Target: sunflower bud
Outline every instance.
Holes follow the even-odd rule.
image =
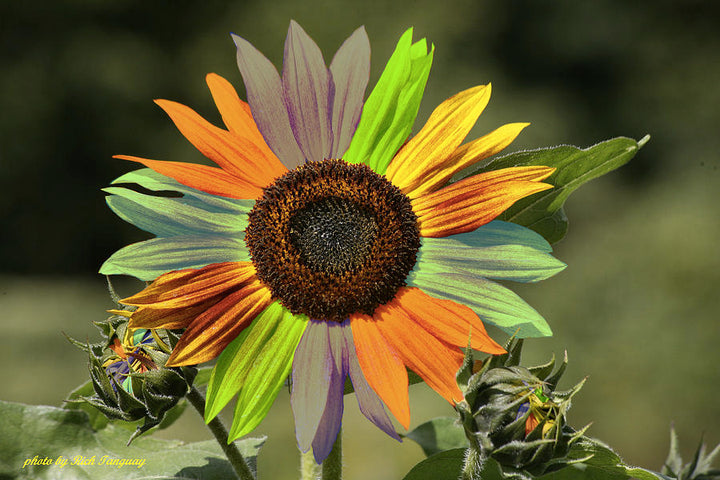
[[[685,463],[680,456],[680,452],[678,438],[673,426],[671,432],[670,451],[663,467],[661,473],[671,478],[682,480],[720,480],[720,468],[713,468],[713,464],[720,455],[720,444],[715,447],[710,453],[707,453],[706,446],[701,438],[700,443],[695,453],[691,462]]]
[[[463,367],[458,373],[458,382],[466,399],[456,405],[472,452],[471,458],[478,463],[477,469],[489,458],[493,458],[508,474],[519,474],[542,475],[552,464],[553,470],[559,466],[577,461],[566,459],[571,445],[583,436],[584,430],[577,432],[566,424],[566,413],[570,407],[571,399],[583,385],[584,380],[568,391],[561,392],[556,390],[556,386],[567,365],[567,355],[555,373],[555,358],[544,365],[528,368],[519,366],[522,339],[508,345],[506,354],[490,357],[482,365],[472,360],[472,350],[468,349]]]
[[[90,374],[94,395],[68,401],[73,403],[86,402],[101,411],[107,418],[131,421],[145,420],[131,437],[128,444],[140,434],[161,423],[166,413],[186,395],[198,370],[192,367],[169,368],[164,366],[179,337],[169,330],[128,329],[128,320],[132,310],[120,309],[108,311],[113,315],[103,322],[95,322],[103,338],[101,342],[94,344],[84,343],[71,339],[72,343],[88,353]]]

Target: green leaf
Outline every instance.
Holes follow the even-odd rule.
[[[555,188],[532,195],[517,202],[498,218],[525,226],[539,233],[551,243],[555,243],[565,236],[569,223],[562,208],[569,195],[581,185],[593,179],[610,172],[627,163],[648,140],[647,136],[638,142],[630,138],[620,137],[605,141],[583,150],[573,146],[561,146],[514,153],[495,159],[479,168],[473,167],[460,173],[454,180],[462,179],[480,172],[518,166],[544,165],[558,169],[544,182],[554,185]]]
[[[571,459],[577,459],[578,463],[573,463],[557,471],[540,476],[537,480],[615,480],[635,478],[639,480],[668,480],[665,476],[648,470],[626,466],[615,452],[606,445],[596,440],[586,437],[573,444],[567,456]]]
[[[144,438],[137,438],[131,446],[127,446],[128,432],[111,424],[99,431],[94,431],[86,412],[45,406],[32,406],[0,401],[0,453],[0,478],[29,480],[62,479],[122,480],[145,479],[192,479],[221,480],[234,477],[234,472],[216,441],[208,441],[186,444],[182,442]],[[257,453],[264,442],[264,438],[248,438],[236,443],[252,468],[255,469]],[[118,461],[123,459],[133,463],[122,466],[106,464],[108,460]],[[29,465],[37,455],[36,462],[46,459],[51,465]]]
[[[207,385],[211,377],[211,374],[214,367],[206,366],[204,367],[199,367],[197,374],[193,381],[193,386],[198,387]]]
[[[458,448],[467,448],[469,445],[463,428],[454,417],[438,417],[422,424],[404,436],[419,444],[427,457],[436,453],[447,450]]]
[[[482,469],[478,478],[485,480],[503,480],[506,478],[518,478],[516,477],[511,477],[504,475],[502,469],[497,461],[489,457],[482,466]]]
[[[431,456],[414,466],[402,480],[458,480],[464,463],[466,448],[458,448],[437,453]]]
[[[349,148],[343,156],[343,160],[352,163],[364,163],[380,174],[384,174],[390,161],[409,136],[417,114],[432,63],[434,48],[428,54],[426,40],[421,40],[412,44],[412,29],[408,29],[401,37],[376,85],[365,102],[359,123]]]

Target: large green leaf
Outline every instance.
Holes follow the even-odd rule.
[[[669,477],[640,468],[629,467],[623,463],[622,459],[609,447],[594,439],[586,438],[572,445],[568,457],[579,459],[578,463],[571,464],[557,471],[540,476],[537,480],[621,480],[634,478],[640,480],[668,480]]]
[[[87,414],[83,411],[44,406],[32,406],[0,401],[0,479],[31,479],[35,480],[54,479],[130,480],[135,479],[192,479],[217,480],[235,477],[233,470],[216,441],[208,441],[185,444],[179,441],[160,440],[144,437],[136,439],[131,446],[127,446],[127,430],[108,425],[100,431],[93,430]],[[258,451],[264,442],[264,438],[249,438],[236,442],[252,469],[255,469]],[[34,458],[36,463],[45,460],[50,465],[32,464]],[[126,460],[125,466],[117,466],[117,460]],[[116,463],[108,466],[108,460]]]
[[[555,243],[565,236],[568,226],[568,220],[563,210],[563,206],[569,195],[581,185],[618,168],[628,162],[649,139],[649,135],[637,142],[633,139],[620,137],[605,141],[585,149],[567,145],[520,152],[500,157],[480,167],[472,167],[460,173],[455,180],[463,178],[485,171],[517,166],[544,165],[558,169],[544,182],[554,185],[555,188],[538,193],[517,202],[498,218],[525,226],[541,234],[551,243]]]
[[[427,457],[442,451],[459,448],[467,448],[469,445],[463,428],[455,417],[438,417],[420,425],[405,436],[419,444]]]
[[[437,453],[427,458],[413,467],[402,480],[458,480],[463,466],[466,452],[466,448],[458,448]]]

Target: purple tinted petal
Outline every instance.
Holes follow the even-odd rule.
[[[333,359],[333,369],[325,409],[312,444],[315,459],[319,464],[326,458],[331,450],[340,429],[344,405],[344,390],[345,380],[348,374],[349,358],[345,334],[350,331],[349,319],[341,323],[327,322],[330,353]]]
[[[330,350],[327,322],[322,322],[311,320],[304,333],[296,350],[293,362],[291,403],[295,419],[296,437],[300,450],[304,452],[309,449],[314,438],[324,412],[335,369],[334,360]]]
[[[331,154],[331,158],[340,158],[348,148],[353,135],[358,124],[363,104],[364,94],[369,80],[370,64],[370,44],[364,27],[360,27],[346,40],[334,56],[330,66],[330,70],[335,88],[332,115],[333,144]]]
[[[239,36],[231,35],[237,47],[237,63],[246,88],[248,102],[254,119],[268,145],[286,167],[292,169],[305,161],[305,157],[298,146],[290,126],[289,116],[283,100],[282,85],[277,71],[270,61],[251,44]]]
[[[367,382],[358,361],[352,336],[352,332],[348,325],[348,328],[344,330],[345,334],[346,350],[348,354],[348,367],[349,375],[353,385],[360,410],[367,418],[385,433],[399,441],[401,440],[384,408],[382,401],[376,393]]]
[[[291,21],[285,44],[282,77],[283,92],[292,131],[299,146],[307,160],[322,160],[330,157],[332,146],[332,100],[334,93],[332,78],[326,66],[321,52],[317,45],[295,21]]]
[[[343,395],[346,373],[333,369],[330,383],[330,387],[322,418],[319,424],[314,438],[312,444],[314,458],[318,464],[325,460],[329,454],[340,430],[344,406]]]
[[[346,335],[352,335],[350,328],[350,323],[349,318],[340,323],[334,322],[326,322],[328,325],[328,338],[331,352],[334,359],[336,369],[343,374],[343,380],[348,373],[349,351],[347,347]]]

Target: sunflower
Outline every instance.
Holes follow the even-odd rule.
[[[167,364],[171,366],[192,365],[218,358],[208,388],[205,417],[208,422],[237,394],[230,440],[248,433],[263,419],[289,374],[297,441],[302,452],[311,449],[320,463],[329,453],[340,428],[345,384],[349,377],[363,415],[389,435],[399,439],[385,406],[405,428],[409,428],[408,368],[451,403],[463,397],[454,379],[470,337],[471,348],[493,354],[505,351],[487,335],[483,320],[522,337],[551,334],[542,317],[511,291],[488,278],[530,282],[548,278],[564,268],[543,238],[522,226],[492,220],[519,199],[552,187],[541,182],[554,171],[546,167],[517,167],[477,174],[452,183],[453,175],[504,149],[527,124],[508,124],[476,140],[461,144],[490,98],[490,84],[465,90],[439,104],[417,135],[408,140],[434,55],[424,39],[413,43],[411,29],[402,36],[371,94],[362,102],[368,80],[370,48],[366,32],[360,27],[343,43],[328,68],[319,49],[298,24],[290,22],[281,74],[246,40],[233,36],[249,103],[243,102],[229,82],[214,73],[205,78],[227,129],[215,127],[187,106],[165,100],[156,101],[186,138],[216,166],[118,156],[150,167],[121,176],[108,190],[108,204],[120,217],[158,236],[117,251],[100,269],[103,274],[131,274],[154,283],[121,303],[138,307],[131,317],[131,328],[185,329]]]

